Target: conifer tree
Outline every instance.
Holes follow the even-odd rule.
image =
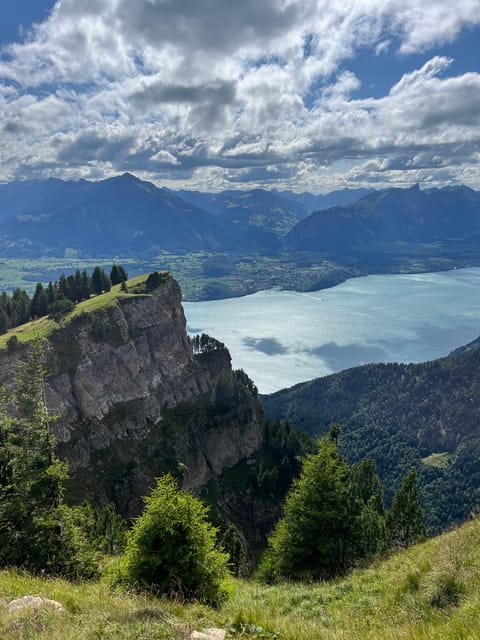
[[[285,501],[284,513],[269,540],[269,546],[261,564],[260,573],[269,580],[280,578],[328,578],[342,572],[349,560],[345,553],[351,525],[348,495],[348,466],[338,451],[336,444],[331,438],[325,437],[317,443],[317,452],[306,457],[300,477],[295,481]]]
[[[86,270],[82,270],[80,277],[80,283],[79,288],[81,295],[82,300],[84,299],[88,299],[92,292],[93,292],[92,287],[91,279]]]
[[[46,291],[48,302],[49,305],[53,303],[56,299],[58,296],[58,291],[56,286],[56,282],[54,285],[50,280],[49,282]]]
[[[387,548],[386,518],[383,500],[383,487],[375,471],[374,460],[366,459],[356,465],[349,466],[338,451],[337,444],[340,428],[333,424],[329,434],[317,442],[317,451],[305,458],[300,476],[293,484],[285,500],[284,512],[268,542],[268,547],[260,565],[259,575],[269,581],[281,578],[292,579],[319,579],[330,578],[343,572],[361,558],[371,557]]]
[[[31,302],[27,292],[18,288],[13,291],[11,302],[12,311],[10,317],[11,321],[10,323],[12,327],[28,322],[31,316],[31,310],[30,312]]]
[[[374,460],[366,458],[351,467],[350,482],[350,497],[351,503],[350,512],[353,519],[351,542],[354,549],[354,553],[360,557],[372,556],[386,549],[388,542],[386,519],[386,515],[383,498],[384,488],[377,474]]]
[[[126,281],[128,279],[128,275],[124,268],[120,265],[113,264],[110,274],[110,278],[112,285],[120,284],[122,281]]]
[[[199,599],[215,603],[223,595],[221,582],[227,572],[227,555],[215,549],[215,537],[216,531],[206,520],[206,507],[197,499],[187,492],[179,490],[176,481],[169,473],[159,479],[150,496],[146,498],[146,506],[144,512],[136,521],[127,541],[124,566],[125,580],[128,584],[167,595],[179,596],[185,599]]]
[[[5,333],[8,329],[9,323],[9,319],[7,314],[3,308],[0,308],[0,335]]]
[[[426,529],[424,524],[423,513],[419,503],[417,484],[417,478],[415,468],[412,468],[404,479],[402,484],[394,497],[391,508],[388,514],[388,528],[391,546],[399,548],[406,548],[414,544],[423,540],[426,536]]]
[[[92,292],[96,294],[101,294],[102,292],[106,292],[110,291],[111,287],[111,282],[105,271],[98,266],[96,266],[93,271],[91,279]]]
[[[73,302],[78,302],[80,299],[78,291],[76,285],[75,277],[73,275],[69,275],[68,277],[67,275],[67,298],[71,300]]]
[[[61,274],[58,281],[58,288],[59,296],[67,299],[71,299],[72,295],[72,293],[70,289],[70,284],[67,279],[67,277],[63,274]]]
[[[241,576],[247,574],[249,570],[247,558],[237,527],[230,523],[222,537],[221,542],[222,547],[229,557],[229,567],[234,575]]]
[[[48,303],[49,305],[47,294],[41,282],[38,282],[32,299],[31,306],[31,314],[32,318],[36,318],[44,316],[47,314]]]
[[[60,573],[74,577],[94,572],[92,557],[88,554],[80,531],[73,523],[71,512],[63,503],[64,482],[67,476],[67,467],[55,454],[52,430],[52,418],[47,412],[43,396],[42,344],[35,342],[25,360],[20,363],[15,378],[15,386],[12,398],[14,411],[9,412],[5,394],[0,400],[0,441],[2,453],[0,459],[0,566],[18,566],[34,571],[44,571],[48,573]]]

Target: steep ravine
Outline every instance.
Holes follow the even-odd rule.
[[[68,487],[69,496],[75,501],[88,498],[100,503],[113,500],[126,516],[138,515],[142,497],[147,493],[155,477],[168,470],[177,473],[187,487],[197,489],[256,450],[261,443],[263,412],[256,395],[240,376],[231,370],[229,350],[220,345],[208,352],[194,355],[186,333],[186,322],[181,303],[181,291],[176,281],[170,277],[150,294],[118,298],[110,305],[74,318],[68,325],[53,332],[48,338],[47,346],[45,396],[50,413],[59,415],[55,428],[59,453],[68,460],[71,477]],[[12,353],[3,351],[0,357],[0,384],[9,384],[16,364],[21,355],[21,349]]]

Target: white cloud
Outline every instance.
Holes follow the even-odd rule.
[[[473,72],[449,78],[451,60],[434,54],[424,66],[404,75],[383,99],[355,100],[360,78],[341,67],[361,47],[369,47],[380,56],[387,49],[403,55],[454,39],[463,27],[480,25],[480,0],[457,0],[455,6],[440,0],[246,0],[240,3],[227,0],[209,0],[208,9],[198,0],[59,0],[48,20],[32,29],[25,41],[8,46],[0,57],[0,120],[3,131],[0,149],[0,179],[31,175],[100,175],[128,169],[158,180],[189,181],[193,187],[222,187],[230,181],[259,182],[277,178],[281,184],[296,186],[345,181],[401,180],[399,174],[416,178],[423,170],[450,180],[467,178],[480,187],[480,175],[472,163],[479,149],[480,75]],[[324,169],[340,162],[358,163],[345,177]]]
[[[178,165],[179,163],[177,159],[169,152],[165,150],[162,150],[151,156],[152,161],[170,165]]]

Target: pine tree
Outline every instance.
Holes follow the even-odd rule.
[[[229,567],[233,574],[237,576],[243,576],[249,573],[249,569],[246,554],[237,528],[234,524],[230,524],[223,535],[221,541],[221,545],[223,549],[229,556]]]
[[[70,283],[65,275],[62,273],[58,281],[58,288],[59,296],[68,299],[72,300],[72,292],[70,287]]]
[[[88,299],[93,291],[92,286],[91,279],[86,270],[82,270],[80,277],[80,284],[79,288],[82,300]]]
[[[112,555],[116,555],[122,552],[125,548],[126,538],[128,528],[125,520],[115,509],[114,504],[108,503],[104,508],[98,508],[86,500],[83,504],[74,508],[75,519],[78,525],[84,532],[89,542],[95,549],[103,554]]]
[[[53,284],[50,280],[49,282],[46,291],[48,301],[48,305],[52,304],[57,298],[58,296],[58,292],[56,284],[57,283]]]
[[[31,307],[31,302],[27,292],[18,288],[13,291],[11,302],[12,307],[11,320],[11,327],[16,326],[28,322],[31,316],[30,305]]]
[[[110,278],[112,285],[120,284],[122,282],[128,280],[128,275],[124,268],[120,265],[113,264],[110,274]]]
[[[67,275],[67,283],[68,293],[67,298],[71,300],[71,301],[75,303],[79,301],[80,299],[79,297],[79,293],[77,289],[75,278],[73,275],[69,275],[68,277]]]
[[[388,542],[386,519],[386,515],[383,498],[384,488],[377,474],[374,460],[366,458],[359,463],[352,466],[350,478],[350,512],[353,518],[353,524],[351,540],[354,549],[353,553],[359,557],[372,556],[386,549]]]
[[[280,578],[328,578],[342,572],[350,560],[345,553],[351,525],[349,509],[348,488],[349,468],[339,453],[335,442],[327,436],[318,442],[317,452],[306,457],[300,477],[295,481],[285,501],[284,513],[269,540],[269,546],[261,564],[260,573],[269,580]]]
[[[0,566],[18,566],[30,570],[74,576],[93,573],[94,569],[91,558],[86,551],[84,541],[80,532],[73,522],[72,515],[63,502],[64,483],[67,476],[67,467],[55,454],[52,427],[53,418],[47,412],[43,396],[42,344],[35,342],[25,360],[20,363],[15,378],[15,386],[12,398],[14,409],[10,415],[5,395],[0,400],[0,436],[2,453],[0,460]]]
[[[112,284],[109,277],[108,276],[103,269],[102,271],[101,269],[101,281],[102,291],[104,292],[108,292],[111,290]]]
[[[419,503],[417,485],[416,471],[413,467],[404,479],[401,486],[395,495],[387,519],[390,542],[393,547],[402,548],[406,548],[414,544],[423,540],[426,536],[426,529],[424,523],[422,510]]]
[[[92,274],[91,280],[92,292],[98,295],[99,294],[110,291],[111,287],[111,282],[104,270],[97,266],[96,266]]]
[[[165,280],[165,274],[161,272],[156,271],[149,274],[146,281],[146,288],[147,292],[152,291],[162,285]]]
[[[31,318],[38,318],[46,315],[47,313],[48,303],[49,305],[47,294],[41,282],[38,282],[32,299],[31,306]]]
[[[0,335],[6,333],[9,327],[9,319],[7,314],[3,308],[0,308]]]

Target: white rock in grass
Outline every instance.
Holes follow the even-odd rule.
[[[26,595],[21,598],[10,601],[7,605],[7,611],[18,611],[27,608],[33,608],[37,610],[41,608],[49,608],[61,613],[66,611],[62,604],[54,600],[38,596]]]
[[[216,628],[210,628],[208,629],[204,629],[201,631],[193,631],[191,635],[191,640],[225,640],[226,635],[226,631],[222,629]]]

